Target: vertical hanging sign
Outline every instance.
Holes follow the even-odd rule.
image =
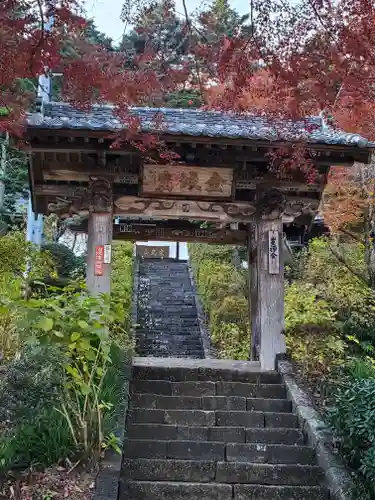
[[[95,265],[94,272],[95,276],[103,276],[104,274],[104,245],[97,245],[95,249]]]
[[[104,246],[104,263],[106,264],[110,264],[111,262],[111,245],[109,244],[105,245]]]
[[[269,274],[280,274],[280,251],[279,232],[275,230],[271,230],[268,232],[269,236],[269,246],[268,250],[269,258]]]

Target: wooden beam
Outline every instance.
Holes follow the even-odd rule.
[[[257,178],[253,179],[249,178],[248,180],[240,179],[235,180],[235,190],[251,190],[263,185],[266,183],[270,186],[284,190],[289,190],[319,192],[324,188],[324,184],[310,184],[299,182],[294,182],[282,181],[275,179],[261,179]]]
[[[70,182],[68,181],[84,182],[88,183],[91,176],[105,176],[111,178],[112,182],[116,184],[130,184],[134,185],[139,183],[139,175],[130,173],[117,174],[109,172],[105,169],[93,169],[90,171],[76,170],[68,168],[63,169],[49,170],[43,169],[43,178],[47,181],[53,180],[54,181],[61,181]]]
[[[34,186],[35,195],[38,196],[63,197],[72,198],[79,198],[87,193],[86,192],[87,186],[78,186],[66,184],[65,185],[49,184],[38,184]]]
[[[247,235],[246,231],[223,229],[202,229],[198,228],[184,229],[176,229],[165,227],[159,225],[154,227],[147,226],[140,224],[115,224],[113,228],[113,238],[117,240],[148,241],[162,241],[185,242],[196,242],[220,244],[246,245],[247,239]]]
[[[145,198],[128,196],[124,196],[114,200],[114,215],[121,216],[141,216],[146,218],[155,217],[159,217],[167,219],[182,219],[199,220],[219,222],[225,223],[239,221],[251,221],[256,210],[253,204],[246,202],[235,202],[231,203],[188,200]]]

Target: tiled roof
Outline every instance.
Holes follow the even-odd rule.
[[[371,143],[360,135],[345,132],[326,126],[320,117],[312,117],[300,122],[282,121],[272,121],[262,118],[223,112],[188,109],[156,108],[132,108],[131,114],[139,118],[141,122],[141,131],[150,132],[155,131],[155,115],[159,112],[163,117],[162,121],[157,128],[167,134],[197,137],[205,137],[272,141],[293,140],[306,140],[311,143],[365,147],[375,147],[375,143]],[[29,113],[27,120],[29,126],[38,128],[103,131],[117,131],[123,129],[124,125],[114,114],[114,106],[93,106],[90,112],[80,111],[65,103],[53,102],[44,105],[43,113]]]

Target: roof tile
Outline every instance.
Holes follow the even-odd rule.
[[[375,147],[375,143],[370,142],[358,134],[347,133],[325,125],[320,117],[311,117],[302,121],[294,122],[287,120],[272,121],[268,119],[248,115],[191,109],[155,108],[135,108],[131,108],[131,114],[140,118],[142,131],[149,132],[157,130],[174,135],[183,135],[221,138],[278,141],[306,140],[311,143],[365,147]],[[27,121],[29,126],[36,128],[115,131],[125,127],[115,115],[113,106],[96,105],[88,112],[78,110],[66,103],[52,102],[44,105],[44,113],[29,113]],[[162,115],[163,119],[162,123],[156,124],[154,120],[157,113]]]

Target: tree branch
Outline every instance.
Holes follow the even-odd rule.
[[[340,228],[339,231],[355,240],[356,241],[364,245],[366,244],[366,241],[362,238],[348,230],[343,228]]]
[[[363,275],[351,266],[341,254],[335,249],[330,245],[328,247],[337,260],[347,268],[347,270],[363,282],[368,286],[370,286],[369,280]]]

